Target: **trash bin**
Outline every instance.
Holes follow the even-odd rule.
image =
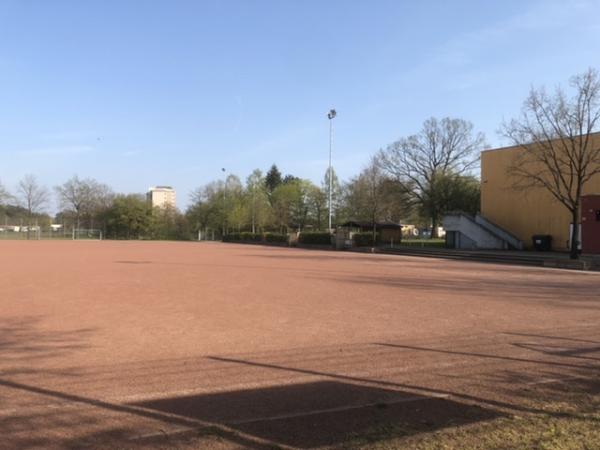
[[[533,242],[533,246],[536,251],[552,251],[552,235],[533,235],[532,238]]]

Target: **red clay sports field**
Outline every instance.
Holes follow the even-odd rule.
[[[273,448],[343,447],[348,436],[382,423],[413,422],[433,430],[523,410],[525,403],[523,392],[548,383],[597,377],[600,361],[600,274],[422,258],[209,243],[0,241],[0,448]]]

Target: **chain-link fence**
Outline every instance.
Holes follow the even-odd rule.
[[[0,240],[103,240],[103,235],[102,230],[96,229],[73,229],[69,230],[65,228],[45,228],[38,226],[6,226],[0,226]]]

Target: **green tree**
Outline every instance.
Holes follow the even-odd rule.
[[[337,214],[340,207],[342,203],[343,195],[343,190],[335,171],[332,166],[331,171],[331,211],[333,224],[334,223],[338,222],[337,218]],[[323,180],[321,184],[321,188],[324,192],[326,196],[327,200],[327,214],[329,211],[329,201],[330,179],[330,174],[329,169],[325,172]]]
[[[281,232],[285,232],[291,227],[301,230],[305,225],[308,214],[308,208],[306,194],[307,183],[304,179],[283,184],[277,187],[273,193],[273,210],[275,219],[275,223]]]
[[[477,178],[470,176],[463,176],[452,174],[441,174],[436,177],[423,201],[419,206],[419,212],[422,217],[430,217],[434,212],[442,216],[450,212],[459,211],[474,215],[478,213],[480,208],[480,183]]]
[[[202,232],[206,236],[213,232],[221,233],[225,222],[225,188],[224,190],[225,183],[222,181],[215,181],[196,189],[192,192],[191,197],[192,203],[187,210],[186,215],[190,224],[191,228],[194,233]]]
[[[265,177],[265,183],[266,191],[270,199],[273,193],[278,186],[282,184],[282,177],[281,173],[275,164],[273,164],[267,173]]]
[[[144,237],[149,237],[151,233],[152,217],[152,209],[146,200],[145,196],[138,194],[120,194],[115,197],[111,206],[106,213],[107,221],[107,233],[109,237],[124,239],[138,239]]]
[[[269,218],[270,206],[268,199],[265,180],[260,170],[256,169],[247,177],[246,184],[246,200],[249,204],[248,210],[252,233],[256,233],[260,229],[264,228]]]
[[[223,195],[224,233],[227,234],[231,227],[239,232],[244,225],[246,217],[243,186],[239,177],[232,174],[227,177],[223,190]]]
[[[283,184],[287,184],[300,181],[301,179],[291,174],[286,174],[282,181]]]
[[[183,215],[175,208],[169,206],[162,208],[155,207],[152,212],[151,231],[151,235],[153,239],[164,240],[188,240],[190,237],[190,232],[186,216]]]
[[[215,212],[214,205],[208,202],[201,202],[190,205],[187,209],[185,215],[191,231],[196,235],[200,232],[206,237],[220,227],[215,226],[217,214]]]
[[[312,183],[307,186],[306,194],[309,211],[309,216],[317,230],[322,230],[327,220],[327,195],[325,191]]]

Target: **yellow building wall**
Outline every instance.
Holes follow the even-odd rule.
[[[532,236],[536,234],[547,234],[552,235],[552,244],[554,249],[561,250],[568,250],[570,214],[566,207],[552,197],[550,193],[541,188],[537,188],[520,191],[512,188],[512,183],[508,174],[508,169],[516,155],[523,150],[517,146],[485,151],[481,153],[481,213],[484,217],[518,237],[528,249],[532,246]],[[584,186],[584,194],[600,194],[600,176],[597,176]],[[594,139],[600,144],[600,134],[595,134]]]

